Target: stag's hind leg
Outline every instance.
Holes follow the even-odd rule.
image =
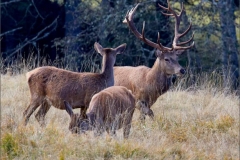
[[[45,117],[51,106],[47,101],[48,100],[44,100],[37,113],[35,116],[35,117],[39,123],[41,127],[44,127],[45,125]]]
[[[44,97],[37,97],[35,98],[31,98],[31,101],[28,107],[23,113],[23,121],[24,125],[27,125],[28,122],[30,117],[35,110],[40,106],[44,99],[42,98]]]

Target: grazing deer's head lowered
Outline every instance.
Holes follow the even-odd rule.
[[[192,24],[190,24],[186,31],[181,34],[179,32],[179,28],[182,15],[184,8],[183,4],[182,3],[181,11],[178,15],[170,6],[169,0],[168,1],[168,8],[163,7],[159,3],[159,7],[171,13],[165,13],[161,12],[165,15],[175,17],[175,34],[173,42],[171,48],[163,46],[160,42],[160,35],[158,31],[158,36],[157,43],[155,43],[146,38],[144,33],[145,23],[144,21],[143,25],[142,34],[138,32],[133,22],[133,17],[135,12],[139,5],[138,3],[133,9],[131,9],[127,14],[123,23],[127,23],[130,29],[134,34],[135,36],[148,45],[152,47],[157,49],[156,54],[156,55],[159,59],[161,62],[161,67],[166,74],[170,75],[175,74],[180,75],[185,73],[185,71],[179,64],[177,59],[178,55],[182,54],[184,50],[188,49],[194,46],[194,42],[189,46],[182,46],[186,44],[187,44],[193,40],[194,35],[194,33],[190,39],[184,42],[178,42],[180,38],[187,34],[190,30],[192,26]]]
[[[185,69],[179,64],[178,60],[178,56],[182,54],[184,50],[188,49],[194,46],[194,42],[188,46],[184,46],[193,40],[193,36],[188,40],[184,42],[179,42],[179,39],[185,35],[190,31],[192,24],[181,34],[179,33],[179,29],[181,18],[183,14],[184,8],[182,3],[181,11],[178,15],[170,6],[169,0],[168,1],[168,6],[167,8],[160,5],[158,6],[170,13],[163,13],[164,15],[171,16],[175,17],[175,35],[172,43],[172,47],[167,47],[163,46],[160,42],[160,35],[158,32],[158,38],[156,43],[151,41],[145,37],[144,31],[145,23],[143,25],[142,33],[138,32],[138,31],[134,24],[133,19],[134,14],[137,9],[139,5],[138,3],[133,9],[129,10],[123,22],[127,24],[129,28],[136,37],[148,45],[156,49],[156,54],[157,58],[152,68],[149,68],[145,66],[131,67],[128,66],[124,67],[114,67],[115,85],[119,85],[124,86],[133,91],[137,101],[136,107],[142,112],[141,107],[146,106],[150,107],[157,99],[160,95],[164,93],[169,89],[170,85],[170,75],[176,74],[177,75],[181,75],[185,74]],[[142,113],[142,117],[144,120],[144,113]]]
[[[90,130],[92,129],[89,123],[88,119],[83,118],[80,114],[74,114],[72,110],[72,106],[68,102],[64,100],[65,109],[69,115],[71,119],[71,120],[69,124],[69,130],[73,133],[80,133],[85,131]]]
[[[96,42],[94,45],[95,50],[102,55],[102,69],[101,73],[82,73],[74,72],[49,66],[41,67],[35,69],[27,73],[27,78],[29,87],[31,94],[31,100],[29,105],[27,109],[23,112],[24,121],[25,125],[26,125],[32,113],[40,106],[40,108],[35,117],[39,121],[41,125],[44,125],[44,118],[49,109],[51,105],[59,109],[65,109],[65,106],[63,100],[65,100],[69,102],[73,108],[81,108],[81,116],[82,118],[86,117],[86,109],[89,105],[91,99],[94,94],[110,86],[114,85],[113,67],[116,59],[116,55],[121,53],[126,49],[126,44],[123,44],[115,48],[104,48]]]
[[[105,89],[94,95],[92,98],[87,111],[87,120],[81,118],[79,114],[74,114],[69,103],[65,102],[66,108],[66,112],[70,115],[71,119],[70,123],[69,128],[73,133],[79,133],[83,132],[87,130],[94,130],[99,136],[105,129],[110,135],[115,135],[117,129],[123,128],[123,134],[124,138],[128,138],[130,131],[132,118],[135,107],[135,100],[134,96],[130,90],[125,87],[121,86],[113,86]],[[149,113],[150,108],[145,108],[145,114]]]

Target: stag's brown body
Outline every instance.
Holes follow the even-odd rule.
[[[153,67],[149,68],[145,66],[132,67],[128,66],[122,67],[114,67],[114,72],[115,86],[124,86],[131,90],[135,96],[137,102],[141,102],[146,103],[149,107],[153,105],[158,97],[164,93],[169,89],[171,83],[171,79],[169,75],[165,74],[165,73],[162,69],[161,71],[160,61],[161,60],[157,59]],[[139,108],[139,106],[136,107]]]
[[[94,48],[103,56],[102,65],[102,73],[79,73],[48,66],[44,67],[40,67],[33,70],[27,73],[28,83],[31,95],[31,99],[30,103],[28,107],[24,112],[24,121],[26,125],[29,119],[29,118],[34,111],[41,105],[40,109],[36,115],[36,119],[40,122],[41,125],[44,125],[44,118],[51,105],[59,109],[65,109],[65,106],[63,100],[65,100],[69,102],[73,108],[81,108],[82,116],[85,116],[86,109],[88,106],[93,95],[106,88],[114,85],[113,67],[117,54],[123,52],[126,46],[125,44],[122,45],[114,49],[108,48],[102,48],[102,46],[95,42]]]
[[[148,45],[156,49],[156,56],[157,58],[152,68],[149,68],[145,66],[131,67],[114,67],[115,86],[124,86],[133,91],[136,99],[136,106],[141,112],[141,119],[145,118],[144,114],[142,111],[143,106],[150,108],[157,98],[168,90],[170,86],[171,82],[170,76],[174,74],[181,75],[185,73],[185,71],[178,62],[178,55],[181,55],[184,50],[191,48],[194,44],[194,42],[189,46],[182,46],[192,41],[193,35],[188,41],[182,42],[178,42],[181,37],[188,33],[191,28],[191,23],[186,31],[181,34],[179,32],[179,27],[183,10],[183,3],[180,14],[177,14],[170,6],[169,0],[168,1],[168,9],[160,5],[158,6],[170,13],[163,13],[164,15],[171,16],[175,17],[175,36],[172,44],[172,48],[164,47],[160,42],[160,36],[158,33],[158,39],[156,44],[145,37],[144,32],[145,22],[143,25],[142,33],[139,33],[133,22],[133,16],[139,4],[128,12],[123,22],[128,24],[129,29],[132,31],[135,36]]]

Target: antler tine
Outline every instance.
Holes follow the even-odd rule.
[[[138,31],[135,26],[133,22],[133,17],[136,10],[139,5],[138,3],[136,6],[129,11],[128,12],[123,22],[123,23],[127,23],[129,28],[137,38],[138,38],[148,45],[154,48],[156,48],[163,51],[170,50],[172,50],[172,48],[165,47],[160,44],[155,43],[151,41],[146,38],[145,37],[144,31],[145,27],[145,22],[143,22],[143,25],[142,34],[138,32]]]
[[[179,37],[180,38],[189,32],[192,26],[192,23],[190,23],[189,27],[181,34],[178,35]]]
[[[184,42],[179,43],[176,45],[183,45],[188,43],[193,40],[194,36],[194,33],[193,33],[190,39]]]
[[[174,49],[172,48],[164,47],[160,42],[160,33],[158,31],[158,36],[157,43],[161,49],[161,50],[166,51],[170,51]]]
[[[142,38],[145,42],[146,41],[144,32],[145,26],[145,21],[143,23],[142,34]]]
[[[129,22],[129,17],[128,19],[129,14],[129,10],[128,10],[124,20],[123,19],[123,23],[127,23],[128,20]]]
[[[129,11],[128,9],[128,11],[123,22],[123,23],[127,23],[132,20],[133,16],[133,14],[134,14],[136,10],[139,5],[139,2],[138,4]]]
[[[170,9],[169,0],[168,2],[168,8],[167,8],[163,6],[158,3],[159,7],[167,11],[171,10]],[[168,16],[175,16],[173,14],[165,13],[161,11],[162,14]]]
[[[184,47],[180,46],[175,46],[174,49],[177,50],[185,50],[191,48],[195,45],[194,40],[193,43],[189,46]]]
[[[178,16],[179,17],[181,18],[184,8],[183,1],[181,4],[181,10]]]
[[[139,2],[135,7],[131,9],[129,15],[130,13],[130,21],[131,21],[136,10],[140,4]]]
[[[164,15],[169,16],[175,16],[172,14],[167,14],[169,13],[160,12]]]
[[[160,41],[160,33],[158,31],[158,37],[157,42],[159,45]]]
[[[188,43],[193,40],[194,34],[192,36],[189,40],[184,42],[178,43],[177,43],[179,38],[180,38],[185,35],[189,32],[192,26],[192,24],[191,22],[189,26],[181,35],[179,32],[179,28],[181,20],[182,14],[183,16],[184,6],[182,2],[181,5],[181,10],[179,14],[176,13],[170,6],[169,0],[167,0],[168,6],[168,8],[164,7],[159,4],[158,4],[162,9],[167,10],[171,13],[169,14],[170,13],[165,13],[161,12],[165,15],[172,16],[176,17],[175,18],[175,34],[172,46],[173,49],[178,50],[183,49],[187,49],[191,48],[194,44],[194,42],[189,46],[184,47],[179,45],[183,45]]]
[[[167,11],[169,10],[169,4],[167,9],[166,7],[165,7],[159,4],[158,4],[160,8],[161,8]]]
[[[168,11],[169,11],[176,17],[178,17],[177,13],[171,8],[169,0],[167,0],[168,6]]]

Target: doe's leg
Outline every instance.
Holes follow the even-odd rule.
[[[101,133],[103,133],[105,128],[103,120],[99,119],[96,121],[96,125],[94,133],[95,136],[99,136],[103,134]]]
[[[50,105],[47,101],[48,100],[44,100],[37,113],[36,115],[35,113],[35,117],[39,123],[41,127],[45,127],[46,123],[45,125],[45,117],[51,106]]]
[[[31,101],[28,107],[23,113],[23,122],[25,126],[26,126],[28,122],[30,117],[32,114],[39,106],[42,102],[44,100],[41,98],[37,98],[35,99],[31,99]]]

